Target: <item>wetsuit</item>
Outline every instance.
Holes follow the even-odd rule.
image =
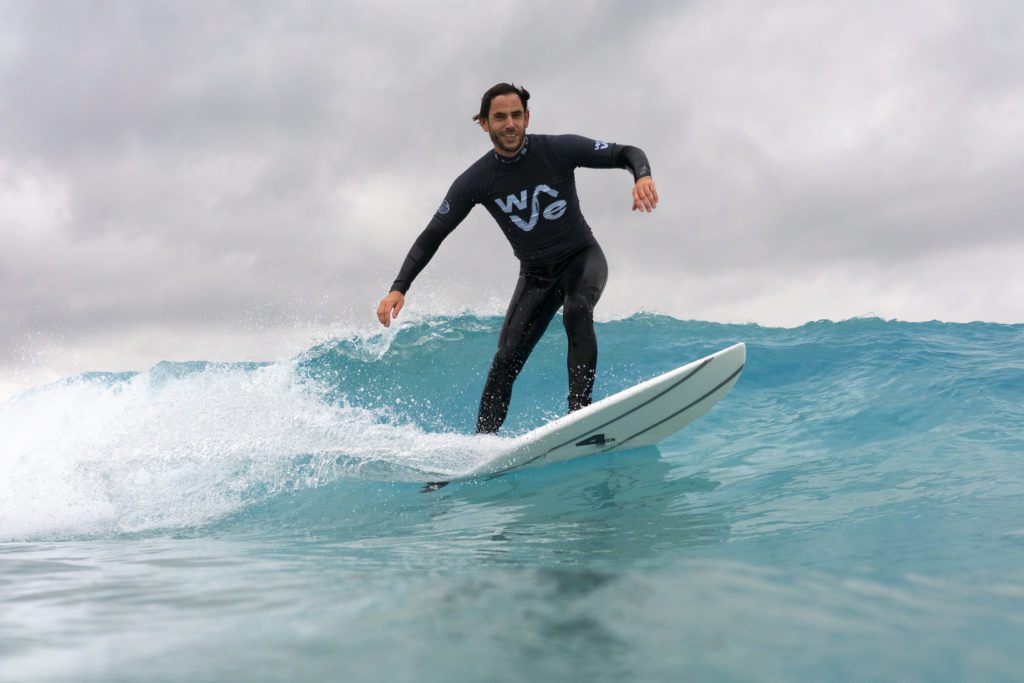
[[[505,158],[490,150],[455,180],[441,205],[410,250],[390,290],[405,293],[447,235],[457,227],[476,203],[484,205],[507,237],[520,264],[520,275],[500,334],[498,347],[483,391],[477,423],[477,432],[496,432],[506,417],[514,380],[560,306],[569,342],[569,411],[590,404],[597,358],[597,346],[592,313],[607,280],[607,265],[603,254],[581,212],[575,185],[575,167],[603,168],[629,168],[636,180],[650,174],[648,161],[641,149],[570,135],[530,135],[515,157]]]

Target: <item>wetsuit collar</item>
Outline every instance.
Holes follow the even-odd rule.
[[[522,146],[515,156],[511,157],[505,157],[497,153],[497,151],[492,150],[492,154],[497,161],[502,164],[512,164],[516,163],[524,157],[528,153],[529,139],[529,134],[524,135],[524,141]]]

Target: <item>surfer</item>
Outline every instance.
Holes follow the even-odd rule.
[[[506,418],[514,381],[559,308],[563,309],[563,321],[568,339],[569,412],[577,410],[591,403],[597,359],[597,344],[592,313],[608,278],[606,259],[581,212],[574,179],[574,168],[627,168],[634,175],[632,210],[652,212],[659,200],[646,155],[639,148],[571,135],[527,135],[530,113],[526,88],[499,82],[482,96],[479,113],[472,117],[489,136],[494,146],[455,180],[435,214],[411,247],[388,294],[378,303],[377,318],[385,326],[402,311],[409,286],[448,236],[478,203],[484,205],[507,237],[520,264],[520,274],[499,337],[498,348],[491,364],[480,401],[476,433],[496,433]]]

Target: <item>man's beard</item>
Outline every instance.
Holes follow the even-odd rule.
[[[508,147],[506,141],[501,134],[490,130],[490,137],[492,141],[497,148],[510,153],[518,151],[522,146],[525,136],[525,132],[518,133],[518,137],[514,148]]]

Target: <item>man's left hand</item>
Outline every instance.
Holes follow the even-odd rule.
[[[654,181],[651,176],[644,176],[637,181],[632,191],[633,201],[632,211],[638,210],[642,212],[652,212],[658,204],[658,196]]]

